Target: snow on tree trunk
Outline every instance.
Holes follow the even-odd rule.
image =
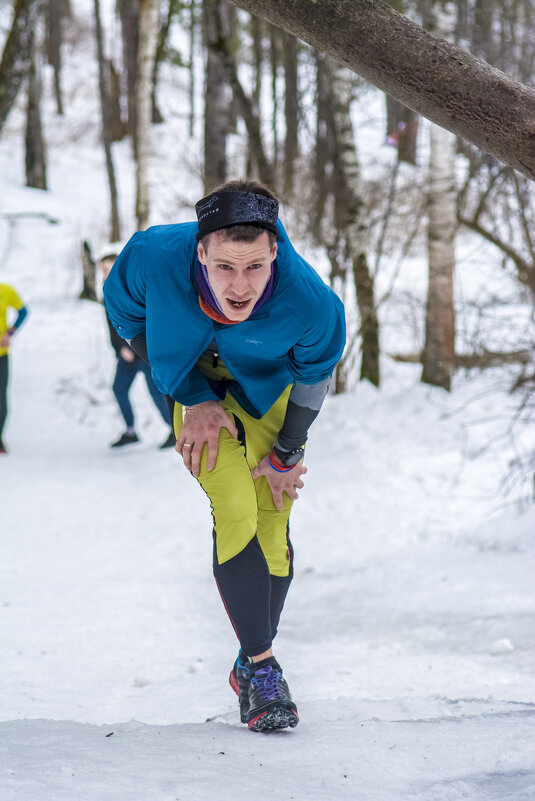
[[[0,134],[16,98],[23,81],[30,67],[31,57],[32,39],[39,10],[43,4],[43,0],[16,0],[15,4],[13,21],[5,43],[0,64]]]
[[[463,137],[535,180],[535,90],[516,81],[462,49],[427,31],[406,17],[396,12],[383,0],[261,0],[231,0],[238,6],[297,36],[351,69],[405,105],[439,125]]]
[[[456,197],[454,178],[454,168],[456,145],[456,136],[437,126],[432,126],[429,171],[428,216],[428,250],[429,280],[426,319],[426,337],[423,356],[423,367],[421,381],[450,390],[454,364],[455,319],[454,308],[454,289],[453,282],[455,261]]]
[[[137,132],[136,177],[136,213],[138,229],[142,230],[147,227],[150,213],[149,181],[149,163],[151,143],[152,103],[152,81],[158,37],[159,5],[159,0],[141,0],[139,22],[139,35],[137,69],[138,76],[136,89],[137,105],[136,128]]]

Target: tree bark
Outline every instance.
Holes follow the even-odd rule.
[[[33,46],[31,63],[28,75],[28,93],[25,147],[26,186],[46,190],[47,186],[46,161],[41,116],[41,101],[42,89],[41,74],[37,62],[37,55],[35,46]]]
[[[102,120],[102,134],[110,194],[110,241],[115,242],[121,238],[118,205],[118,196],[112,155],[109,111],[110,107],[107,96],[105,81],[105,64],[103,48],[103,41],[100,14],[100,0],[94,0],[95,28],[99,74],[99,90]]]
[[[44,0],[15,0],[14,15],[11,27],[5,43],[0,64],[0,134],[16,98],[22,83],[30,67],[31,59],[32,38],[38,14]]]
[[[397,13],[383,0],[287,0],[283,3],[272,0],[231,0],[237,5],[292,33],[347,66],[405,105],[439,125],[465,138],[535,180],[535,90],[517,82],[453,44],[428,32],[408,18]]]
[[[158,22],[159,0],[141,0],[139,19],[139,38],[137,72],[138,77],[136,90],[137,108],[136,124],[137,128],[136,175],[136,213],[138,230],[144,230],[148,225],[150,210],[149,177],[149,163],[151,144],[152,102],[152,84],[154,65],[158,36]]]

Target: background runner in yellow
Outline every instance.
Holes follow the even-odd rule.
[[[22,300],[14,288],[10,284],[0,283],[0,455],[7,455],[7,449],[3,441],[2,437],[8,411],[7,391],[9,378],[9,352],[12,339],[16,332],[27,316],[27,310]],[[8,311],[9,307],[18,313],[15,319],[11,325],[8,320]]]

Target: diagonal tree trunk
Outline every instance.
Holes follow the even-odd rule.
[[[292,33],[351,69],[405,105],[439,125],[465,138],[535,180],[535,91],[514,80],[453,44],[428,32],[406,17],[397,13],[383,0],[231,0],[237,5]]]

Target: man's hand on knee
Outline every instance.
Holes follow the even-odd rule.
[[[266,477],[272,493],[274,504],[279,511],[283,511],[283,500],[282,493],[286,492],[290,499],[297,500],[298,496],[297,489],[301,489],[304,485],[300,477],[308,471],[302,462],[297,463],[292,469],[285,472],[279,472],[270,465],[269,456],[265,456],[251,472],[253,479],[256,479],[263,475]]]
[[[208,401],[187,407],[182,428],[175,446],[176,451],[182,455],[185,467],[195,476],[199,476],[202,452],[205,445],[207,445],[207,471],[213,470],[217,460],[219,433],[222,428],[226,428],[234,439],[238,437],[238,432],[233,420],[217,401]]]

